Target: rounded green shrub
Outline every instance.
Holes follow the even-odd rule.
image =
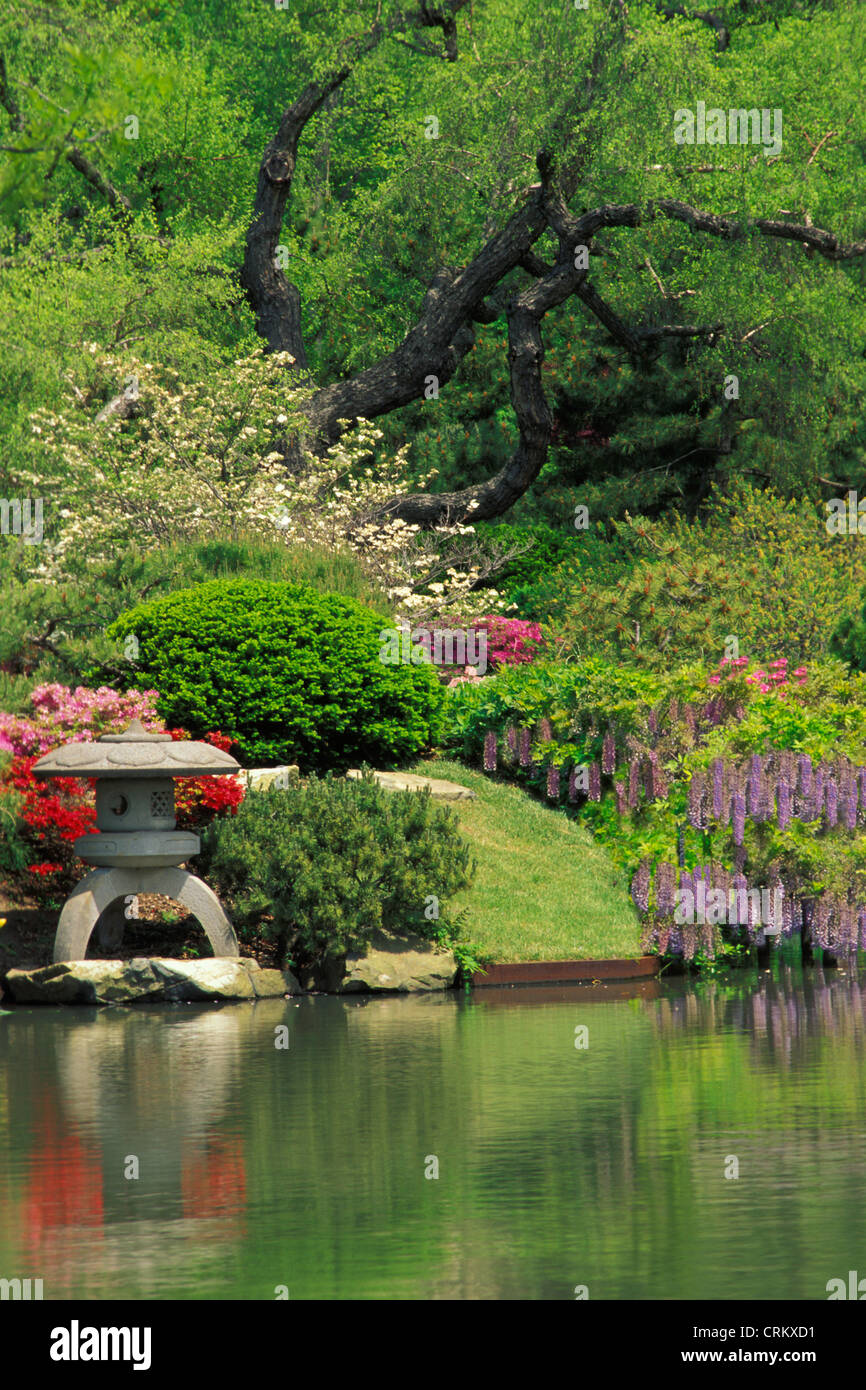
[[[215,728],[237,740],[240,760],[247,766],[297,763],[303,768],[340,769],[362,762],[390,767],[415,757],[432,743],[444,694],[432,665],[384,664],[380,634],[388,621],[352,599],[317,592],[303,585],[256,579],[215,580],[141,604],[121,615],[108,630],[113,638],[136,637],[139,655],[130,664],[130,682],[159,690],[158,710],[169,725],[183,726],[197,736]]]

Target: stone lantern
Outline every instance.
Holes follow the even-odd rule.
[[[241,769],[235,758],[208,744],[192,741],[174,741],[168,733],[148,733],[136,719],[120,734],[104,734],[96,741],[68,743],[41,758],[32,768],[35,778],[65,777],[95,778],[98,833],[82,836],[74,842],[75,853],[95,868],[82,879],[67,900],[60,915],[53,956],[54,963],[84,960],[92,930],[99,922],[99,940],[104,950],[120,947],[128,901],[144,893],[165,895],[182,903],[201,923],[217,956],[237,956],[239,952],[235,931],[212,890],[192,873],[179,867],[201,849],[198,834],[176,830],[173,778],[235,774]]]

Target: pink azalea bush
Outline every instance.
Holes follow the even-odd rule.
[[[531,663],[538,654],[543,641],[540,625],[535,622],[495,615],[473,620],[472,627],[478,630],[486,630],[488,642],[487,661],[495,668],[505,665],[517,665]]]
[[[460,627],[477,632],[487,632],[486,674],[492,674],[502,667],[522,665],[532,662],[544,646],[539,623],[515,618],[506,618],[499,615],[490,615],[475,619],[441,619],[437,627]],[[447,684],[451,687],[461,684],[479,682],[484,676],[474,666],[466,665],[460,670],[454,667],[443,668],[442,675],[449,678]],[[433,625],[423,624],[416,630],[433,633],[436,629]]]
[[[19,757],[39,757],[61,743],[93,740],[108,732],[119,732],[134,719],[139,719],[147,731],[161,730],[163,726],[154,706],[159,694],[154,690],[120,693],[104,686],[93,690],[81,686],[74,689],[58,684],[45,684],[35,688],[30,694],[31,715],[17,715],[0,712],[0,749]]]
[[[801,666],[788,673],[786,658],[781,658],[769,664],[767,671],[760,667],[748,673],[745,669],[749,664],[749,658],[743,657],[732,659],[724,656],[721,661],[718,670],[708,676],[708,684],[719,686],[723,680],[731,681],[744,674],[746,685],[757,686],[760,693],[769,693],[773,691],[781,691],[790,685],[802,685],[808,677],[807,667]]]

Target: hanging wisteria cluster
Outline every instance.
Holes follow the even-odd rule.
[[[716,758],[706,772],[699,770],[692,773],[688,791],[688,820],[695,829],[707,830],[711,820],[720,825],[731,826],[735,845],[742,846],[746,816],[758,823],[775,819],[780,830],[785,831],[793,819],[810,824],[824,819],[828,827],[842,825],[851,832],[866,821],[866,767],[856,765],[844,757],[815,764],[809,756],[782,751],[763,755],[754,754],[747,761]]]
[[[768,887],[751,884],[742,872],[730,871],[717,864],[702,865],[692,870],[679,869],[667,862],[658,863],[653,877],[650,862],[643,859],[632,878],[631,896],[645,924],[642,936],[643,949],[657,948],[660,954],[679,955],[692,960],[697,950],[714,957],[716,927],[712,922],[676,923],[675,914],[681,893],[689,893],[691,902],[707,901],[711,892],[721,893],[727,908],[726,924],[740,926],[751,945],[768,937],[776,940],[804,932],[814,945],[843,955],[866,947],[866,905],[850,903],[845,896],[828,891],[816,896],[804,894],[775,874]]]
[[[866,768],[842,757],[819,761],[788,751],[775,751],[743,758],[717,757],[705,768],[692,769],[687,786],[687,822],[699,832],[728,827],[735,847],[733,871],[712,863],[688,872],[664,861],[656,866],[654,882],[650,861],[641,862],[632,880],[632,899],[645,922],[644,946],[691,960],[697,951],[713,956],[719,928],[711,923],[679,924],[673,918],[678,892],[696,892],[700,880],[706,892],[717,890],[753,905],[755,892],[767,894],[769,886],[749,883],[745,875],[744,838],[747,819],[757,824],[774,822],[782,833],[794,822],[853,832],[866,823]],[[585,764],[552,761],[556,746],[550,718],[542,718],[534,726],[508,725],[501,752],[506,766],[542,776],[548,801],[601,801],[603,776],[611,779],[619,816],[637,811],[641,804],[666,800],[670,791],[657,749],[628,735],[620,751],[612,724],[603,735],[601,757]],[[777,873],[769,901],[781,903],[778,922],[755,913],[752,905],[739,925],[750,943],[768,938],[777,940],[803,930],[815,945],[841,953],[866,948],[866,906],[852,903],[845,895],[826,891],[816,897],[791,880],[783,886]],[[697,706],[672,699],[664,710],[651,710],[647,722],[651,745],[658,745],[665,725],[678,725],[688,746],[699,745],[702,732],[716,726],[727,715],[742,716],[719,696]],[[486,732],[482,765],[487,773],[497,770],[500,741],[495,729]],[[588,737],[597,738],[599,730],[592,725]],[[786,679],[784,670],[773,678]]]

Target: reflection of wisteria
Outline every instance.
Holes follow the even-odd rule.
[[[668,1037],[685,1030],[731,1031],[748,1036],[756,1056],[775,1068],[780,1062],[787,1067],[804,1055],[815,1038],[832,1037],[836,1043],[852,1046],[857,1053],[866,1055],[866,981],[834,972],[827,978],[821,971],[804,972],[783,968],[775,979],[762,976],[734,987],[709,984],[699,994],[692,990],[641,1001],[641,1007],[661,1036]]]

